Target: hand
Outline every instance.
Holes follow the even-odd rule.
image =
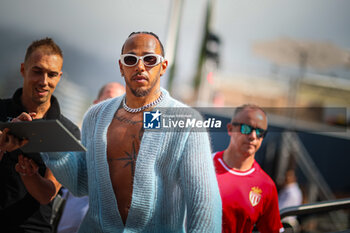
[[[2,131],[0,129],[0,161],[1,161],[6,151],[10,152],[19,148],[25,145],[28,141],[27,139],[18,139],[18,138],[14,136],[9,134],[9,130],[10,129],[6,128]]]
[[[20,139],[10,134],[9,133],[10,129],[6,128],[2,131],[0,129],[0,148],[1,152],[6,152],[6,151],[10,152],[19,148],[25,145],[28,141],[27,139]]]
[[[27,121],[31,121],[35,118],[36,114],[35,112],[28,113],[24,112],[23,112],[17,117],[12,119],[11,122],[16,122]]]
[[[38,166],[33,160],[23,156],[24,155],[19,155],[18,158],[18,162],[15,166],[15,170],[22,176],[33,176],[33,175],[38,173],[39,166],[38,168]]]
[[[27,139],[19,139],[12,135],[8,134],[9,130],[10,129],[4,129],[2,132],[0,129],[0,161],[1,161],[6,151],[10,152],[19,148],[25,145],[28,141]],[[14,118],[11,122],[31,121],[35,118],[36,114],[35,112],[28,113],[24,112],[22,112],[18,117]]]

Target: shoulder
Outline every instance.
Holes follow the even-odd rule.
[[[2,108],[8,106],[12,104],[12,99],[0,99],[0,107]]]
[[[175,99],[170,95],[168,91],[163,88],[161,88],[161,91],[164,97],[163,96],[163,101],[160,102],[157,106],[162,108],[169,107],[177,107],[190,108],[189,106]]]
[[[178,100],[175,99],[169,95],[165,97],[166,104],[163,105],[165,106],[159,105],[162,107],[177,107],[190,108],[189,106],[183,103]]]
[[[2,105],[7,103],[11,101],[11,99],[6,99],[0,98],[0,104]]]
[[[263,182],[263,185],[267,188],[274,190],[276,190],[276,186],[274,182],[270,176],[261,168],[259,164],[258,164],[255,160],[254,165],[260,177]]]
[[[217,158],[222,158],[224,151],[217,151],[212,153],[212,158],[215,160],[219,159]]]

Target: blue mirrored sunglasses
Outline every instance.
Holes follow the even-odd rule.
[[[236,122],[232,122],[232,125],[236,126],[240,126],[240,131],[242,134],[249,135],[254,130],[255,130],[257,138],[261,138],[266,136],[267,130],[266,130],[259,128],[255,128],[247,124],[238,123]]]

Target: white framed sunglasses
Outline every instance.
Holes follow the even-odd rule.
[[[141,59],[144,65],[150,67],[152,67],[158,65],[159,63],[164,61],[164,59],[161,55],[155,54],[148,54],[143,56],[139,56],[132,54],[122,54],[120,58],[122,64],[129,67],[134,66],[139,63],[139,59]]]

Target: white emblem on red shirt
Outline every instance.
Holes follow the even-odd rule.
[[[252,187],[250,192],[249,193],[249,199],[253,207],[257,205],[260,202],[262,194],[262,190],[258,187]]]

